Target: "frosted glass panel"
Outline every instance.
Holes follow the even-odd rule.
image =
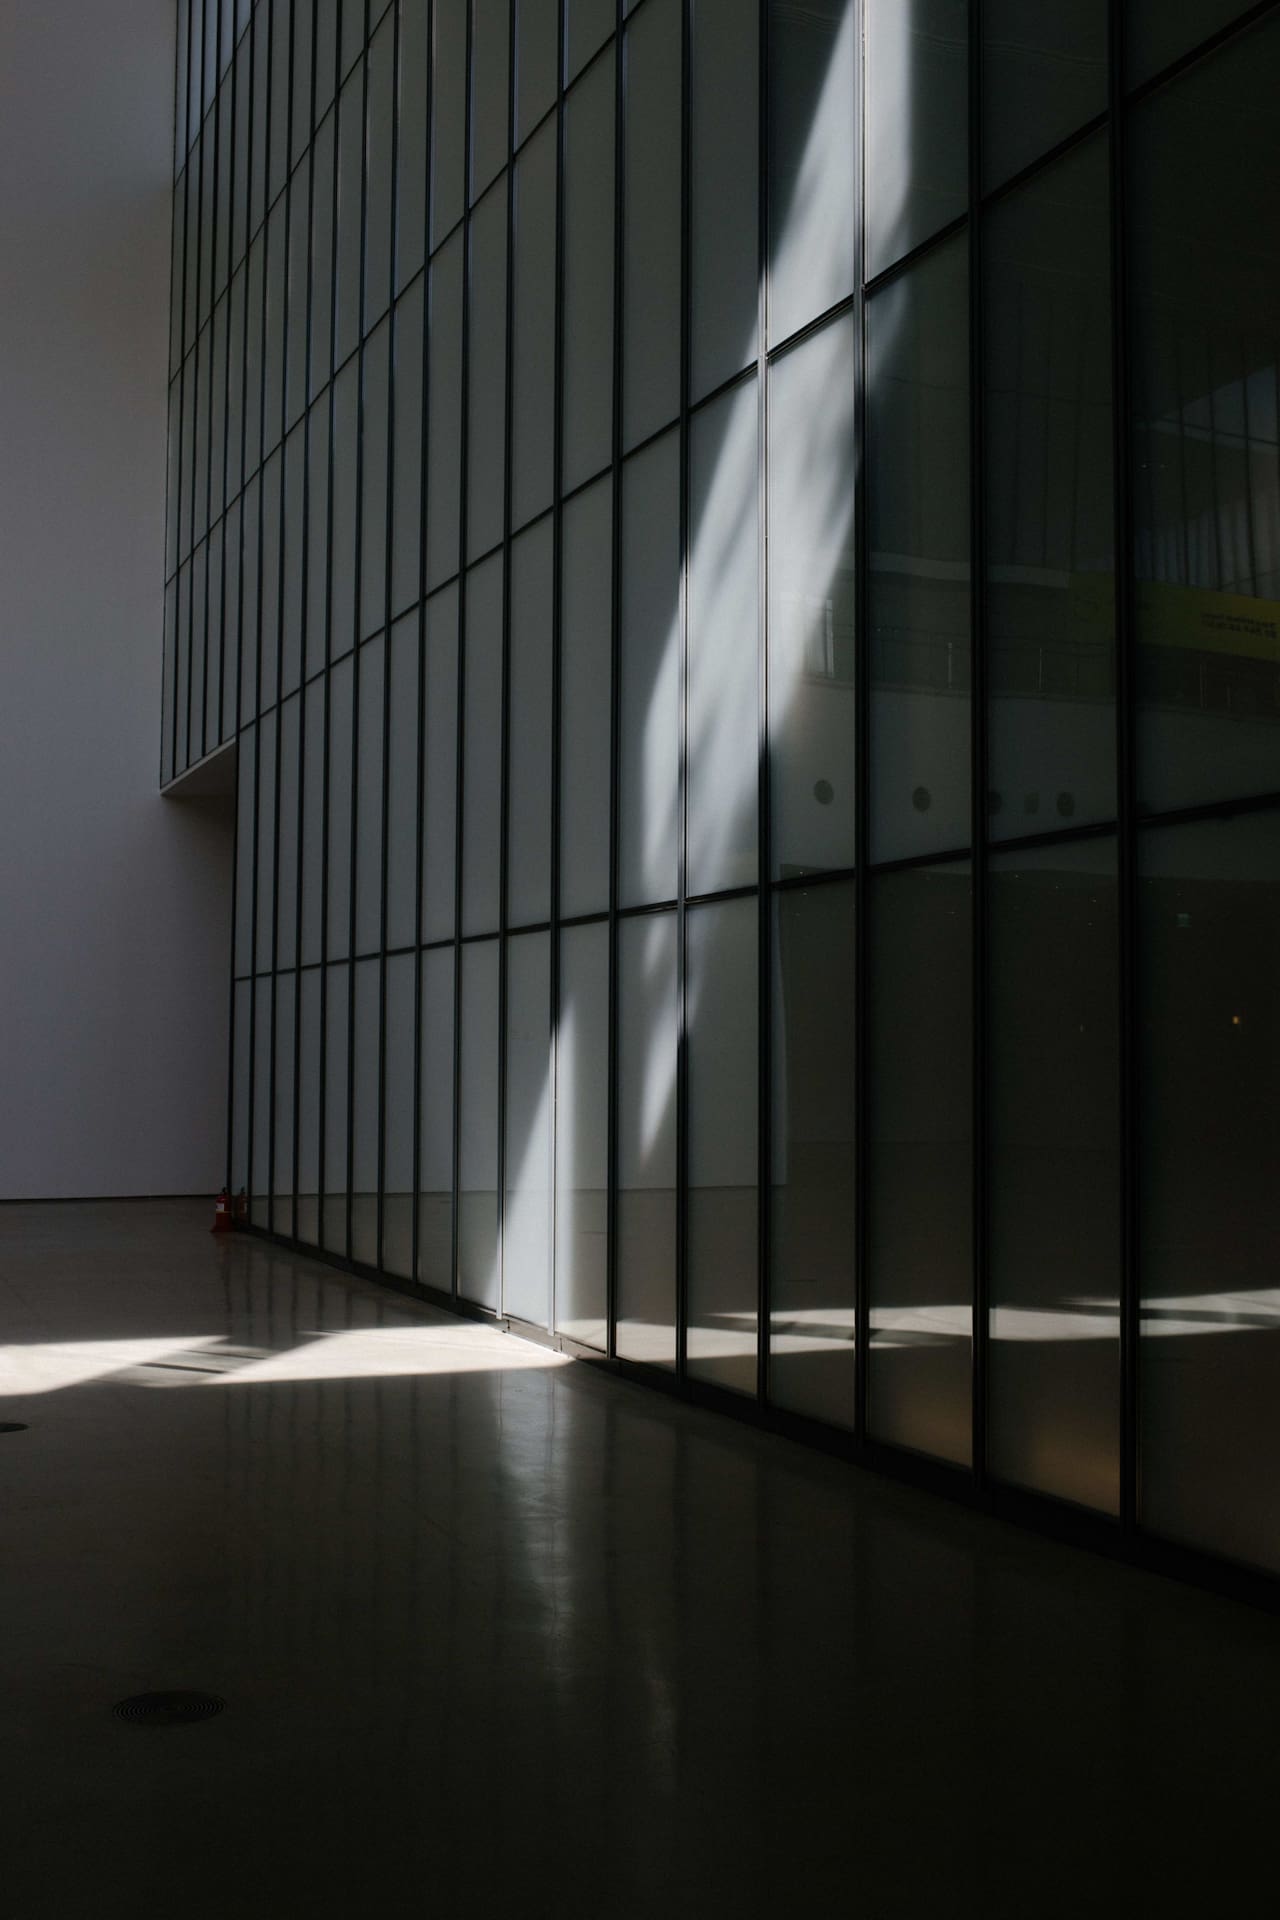
[[[381,943],[382,866],[383,831],[382,826],[385,642],[381,636],[361,646],[358,658],[358,747],[356,801],[356,954],[364,955],[377,950]]]
[[[472,0],[472,52],[471,201],[476,200],[506,163],[508,148],[508,113],[510,0]]]
[[[679,409],[681,298],[681,93],[679,83],[682,25],[679,0],[651,0],[627,29],[625,40],[626,82],[625,138],[623,444],[632,446],[669,422]]]
[[[564,930],[560,950],[560,1002],[557,1025],[555,1302],[557,1331],[602,1350],[607,1344],[608,1193],[609,935],[606,924],[596,923]]]
[[[855,856],[855,600],[853,535],[855,448],[854,378],[856,345],[853,317],[836,320],[772,364],[770,371],[769,449],[769,725],[771,754],[773,870],[775,877],[853,865]]]
[[[759,567],[757,390],[753,379],[714,401],[695,417],[692,429],[687,706],[687,888],[691,895],[754,882],[757,871],[757,791],[759,756]]]
[[[611,62],[600,62],[566,101],[564,217],[564,330],[571,347],[563,357],[563,485],[570,489],[608,464],[611,448],[613,340],[614,92]]]
[[[325,968],[324,1104],[322,1246],[345,1256],[348,1245],[347,1203],[348,1183],[349,986],[350,967],[346,963]]]
[[[499,1082],[498,1009],[498,942],[486,941],[461,947],[461,1040],[458,1205],[458,1288],[463,1297],[496,1311],[501,1307],[498,1232],[498,1110]]]
[[[416,612],[402,618],[392,629],[389,669],[388,718],[386,896],[386,944],[390,949],[414,944],[415,938],[417,860],[419,697],[419,622]]]
[[[354,975],[353,1125],[351,1215],[351,1257],[372,1264],[377,1261],[379,1030],[379,961],[367,960],[356,963]]]
[[[758,249],[759,95],[759,0],[700,0],[692,12],[691,59],[692,116],[690,209],[691,229],[691,392],[695,401],[754,360],[757,353],[759,281]]]
[[[872,876],[868,902],[868,1089],[868,1262],[871,1337],[868,1390],[868,1430],[874,1437],[964,1465],[971,1459],[972,1235],[972,908],[968,862]]]
[[[451,584],[426,603],[424,657],[423,895],[423,941],[451,937],[455,922],[457,718],[458,663],[458,601],[456,584]]]
[[[462,239],[459,233],[437,255],[430,268],[429,325],[430,331],[427,502],[427,582],[429,589],[456,573],[459,562],[459,526],[458,497],[461,451],[461,411]]]
[[[675,1309],[677,1208],[676,1203],[677,1136],[676,1119],[677,1033],[677,924],[674,912],[626,919],[619,923],[617,1285],[617,1351],[622,1358],[674,1367],[676,1356]]]
[[[492,549],[502,539],[505,473],[506,263],[507,194],[505,179],[492,188],[471,215],[470,313],[468,432],[468,558],[474,558]]]
[[[551,520],[546,518],[512,542],[512,561],[509,696],[513,722],[509,734],[508,795],[507,915],[509,923],[517,927],[550,917],[552,761],[551,757],[553,545]]]
[[[848,1428],[854,1420],[855,1256],[855,1008],[854,891],[850,882],[776,894],[774,904],[772,1077],[770,1398],[774,1404]]]
[[[756,1391],[758,1229],[758,1009],[758,908],[753,898],[693,909],[688,916],[689,1117],[688,1122],[688,1367],[692,1375],[748,1395]]]
[[[864,66],[866,248],[866,276],[873,277],[967,209],[968,8],[964,0],[881,0],[867,9]]]
[[[812,0],[802,9],[782,0],[770,0],[770,235],[769,340],[774,345],[852,292],[854,265],[854,43],[856,8],[853,0]],[[869,220],[878,188],[869,179],[866,201]]]
[[[467,579],[464,695],[465,703],[463,779],[463,933],[496,931],[499,919],[499,886],[502,754],[502,614],[503,562],[500,554],[472,570]]]
[[[606,478],[567,503],[563,514],[560,737],[561,827],[560,911],[565,915],[601,910],[608,906],[610,819],[611,551],[611,482]]]
[[[989,881],[989,1300],[988,1459],[992,1472],[1025,1486],[1115,1514],[1119,1505],[1119,1356],[1120,1216],[1118,904],[1115,843],[1106,840],[992,857]]]
[[[448,1292],[453,1284],[454,1048],[454,949],[450,947],[426,951],[421,957],[421,1029],[419,1083],[420,1136],[418,1177],[419,1195],[418,1277],[426,1284]]]
[[[674,898],[677,892],[679,843],[680,641],[679,439],[673,431],[634,456],[622,470],[622,533],[619,818],[619,899],[624,906]]]
[[[872,794],[871,851],[873,859],[890,859],[965,846],[970,836],[970,682],[968,297],[966,244],[962,236],[929,255],[882,290],[868,306],[868,488]]]
[[[513,347],[512,510],[517,527],[550,504],[553,492],[555,317],[555,220],[556,126],[551,121],[529,143],[516,162]]]
[[[414,1010],[416,957],[408,953],[390,956],[386,964],[383,1135],[384,1147],[381,1262],[387,1271],[407,1279],[413,1275]]]
[[[515,937],[507,942],[507,1019],[503,1245],[503,1311],[539,1325],[549,1326],[551,1311],[551,1127],[552,1093],[550,1033],[550,936],[544,932]]]

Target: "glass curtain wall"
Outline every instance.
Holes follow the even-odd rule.
[[[338,0],[181,0],[174,199],[161,784],[233,741],[238,771],[229,1171],[252,1225],[813,1433],[1096,1521],[1280,1574],[1280,1533],[1267,1478],[1280,1405],[1280,1290],[1273,1285],[1280,1167],[1280,412],[1280,162],[1269,81],[1280,63],[1280,9],[1120,0]]]

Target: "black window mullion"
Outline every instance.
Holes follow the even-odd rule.
[[[983,0],[971,0],[969,19],[968,126],[969,209],[968,243],[969,305],[969,404],[970,620],[971,679],[970,698],[973,974],[972,1087],[972,1473],[979,1488],[986,1481],[986,1411],[988,1368],[987,1203],[987,826],[988,742],[984,510],[982,453],[984,414],[982,261],[982,117]]]
[[[384,1264],[386,1123],[388,835],[390,763],[392,573],[393,569],[396,362],[398,334],[396,289],[397,271],[399,172],[399,99],[401,0],[393,0],[391,26],[392,49],[391,116],[388,273],[388,356],[386,462],[384,518],[383,697],[381,775],[380,898],[377,1135],[376,1263],[380,1270]]]

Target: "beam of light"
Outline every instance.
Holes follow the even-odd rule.
[[[0,1347],[0,1397],[25,1396],[50,1392],[111,1376],[126,1368],[158,1362],[173,1354],[215,1347],[218,1335],[171,1335],[159,1338],[17,1344]]]

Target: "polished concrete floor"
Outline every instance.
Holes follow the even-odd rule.
[[[459,1322],[249,1239],[213,1240],[204,1205],[161,1202],[0,1208],[0,1417],[29,1427],[0,1437],[0,1907],[7,1920],[101,1916],[846,1915],[1242,1912],[1273,1904],[1280,1702],[1280,1620],[1047,1543],[475,1325]],[[225,1712],[197,1726],[125,1725],[112,1704],[139,1691],[190,1687],[223,1695]]]

